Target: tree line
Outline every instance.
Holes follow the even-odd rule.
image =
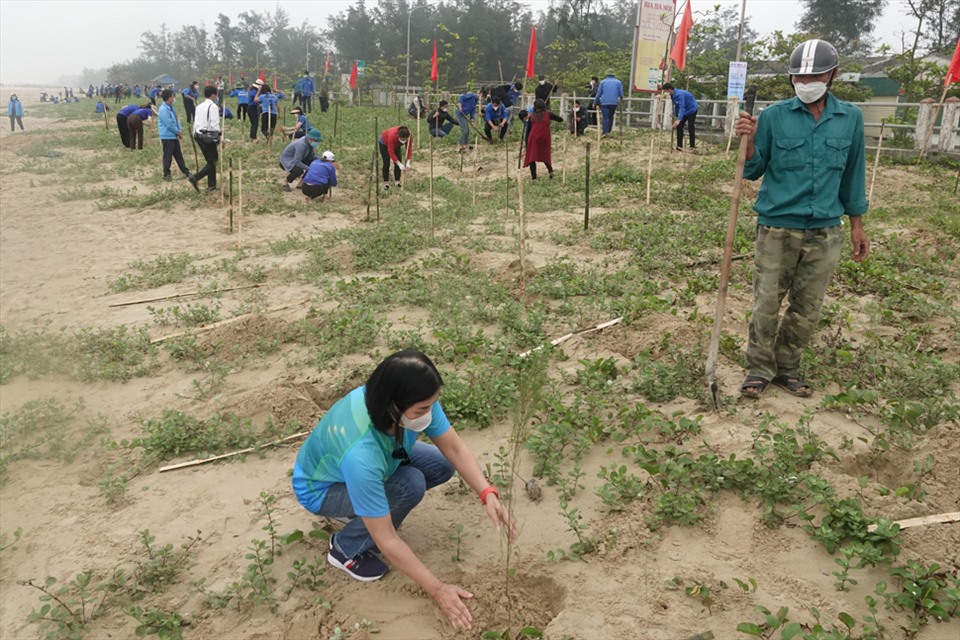
[[[242,68],[250,80],[257,66],[278,72],[282,89],[305,68],[321,73],[329,53],[333,77],[349,72],[355,59],[366,61],[366,75],[360,84],[403,87],[406,81],[408,20],[410,28],[410,85],[428,86],[433,40],[437,40],[441,88],[457,92],[469,84],[486,84],[523,78],[531,26],[537,26],[538,49],[537,70],[566,90],[581,90],[591,77],[612,68],[623,81],[629,77],[633,34],[637,8],[637,0],[553,0],[545,10],[535,13],[515,0],[443,0],[429,4],[424,0],[380,0],[374,4],[361,0],[329,19],[325,30],[305,22],[295,26],[282,6],[265,12],[245,11],[234,18],[220,12],[214,25],[185,26],[174,32],[161,25],[160,29],[142,33],[138,57],[112,65],[106,72],[111,83],[139,83],[166,72],[185,82],[233,73],[236,81]],[[741,57],[753,70],[764,64],[773,70],[783,68],[793,46],[809,37],[822,37],[835,43],[844,58],[866,55],[875,50],[874,25],[889,0],[802,0],[804,10],[791,33],[777,32],[760,37],[746,19]],[[705,97],[724,97],[728,61],[734,60],[740,26],[739,5],[723,7],[702,2],[695,6],[686,70],[672,73],[674,83],[689,87]],[[901,35],[901,54],[907,62],[930,50],[951,53],[960,31],[960,0],[893,0],[917,26]],[[784,78],[770,83],[772,94],[790,93]]]

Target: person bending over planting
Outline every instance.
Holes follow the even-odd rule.
[[[471,629],[473,617],[463,601],[473,595],[456,585],[442,582],[424,565],[396,531],[427,491],[448,481],[456,470],[467,485],[476,492],[496,530],[506,525],[509,536],[516,535],[507,510],[500,501],[497,490],[486,481],[476,457],[451,426],[439,402],[442,380],[433,362],[417,350],[403,350],[388,357],[378,365],[365,384],[335,403],[310,434],[298,453],[291,482],[300,505],[315,515],[349,520],[345,527],[330,538],[328,562],[356,579],[367,582],[381,578],[389,570],[381,557],[413,580],[433,598],[455,628]],[[434,444],[417,441],[421,432]]]

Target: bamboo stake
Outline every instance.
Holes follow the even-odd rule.
[[[478,133],[475,137],[474,159],[473,182],[473,190],[472,205],[476,207],[477,197],[477,187],[479,167],[479,161],[478,157],[479,151],[479,137]]]
[[[265,285],[259,284],[253,284],[242,286],[216,289],[207,291],[203,290],[173,294],[169,295],[109,304],[109,308],[128,306],[152,302],[174,299],[199,295],[228,292],[232,291],[258,288]]]
[[[242,244],[242,227],[243,213],[242,184],[243,180],[242,159],[238,159],[238,170],[239,174],[238,181],[238,199],[239,197],[238,206],[238,249]]]
[[[185,335],[196,335],[208,332],[226,325],[235,323],[255,316],[278,311],[303,304],[309,301],[310,297],[305,298],[292,302],[272,307],[261,313],[248,313],[190,330],[176,333],[151,340],[151,344],[157,344],[173,338],[181,337]]]
[[[415,147],[418,152],[420,148],[421,136],[421,123],[422,115],[420,101],[419,96],[415,95],[415,99],[417,119],[417,137]]]
[[[648,166],[646,188],[646,204],[649,206],[651,199],[652,166],[654,153],[655,137],[650,140],[650,154],[648,160]]]
[[[224,164],[224,153],[218,155],[218,161],[217,168],[219,177],[221,208],[225,203]],[[221,109],[220,114],[221,118],[220,122],[221,128],[220,127],[221,134],[220,151],[225,152],[225,120],[226,106],[223,95],[218,94]]]
[[[376,181],[376,175],[374,166],[376,157],[378,151],[377,146],[378,118],[375,116],[374,127],[374,140],[375,140],[372,153],[370,168],[371,173],[368,180],[367,204],[366,211],[366,219],[368,223],[370,220],[370,216],[371,202],[373,197],[371,191]]]
[[[233,233],[233,219],[234,215],[233,206],[233,188],[234,182],[233,163],[231,158],[229,162],[229,232]]]
[[[509,195],[510,179],[509,172],[510,164],[509,149],[508,145],[504,144],[505,160],[505,216],[509,216]]]
[[[190,138],[195,158],[195,173],[199,171],[199,164],[197,148],[194,138],[192,130],[192,126],[189,128],[191,129],[188,133],[188,137]]]
[[[428,135],[429,153],[429,190],[430,212],[430,229],[431,237],[434,237],[435,230],[434,223],[434,191],[433,186],[434,172],[432,135]]]
[[[378,176],[380,172],[380,167],[379,165],[380,159],[378,151],[379,149],[378,145],[379,135],[377,131],[375,131],[374,141],[374,182],[376,209],[376,219],[379,224],[380,218],[380,190],[378,182]]]
[[[586,142],[585,169],[585,197],[584,220],[584,231],[588,231],[589,221],[589,197],[590,175],[590,156],[591,142]]]
[[[278,445],[294,439],[309,435],[311,431],[304,431],[277,440],[253,447],[251,447],[204,459],[197,459],[160,468],[159,473],[195,466],[202,465],[207,463],[232,457],[259,450],[266,447]]]
[[[562,185],[566,185],[566,172],[567,156],[566,147],[568,135],[562,135],[561,167]],[[573,125],[576,127],[576,124]]]
[[[519,253],[520,279],[520,294],[524,295],[526,282],[525,277],[525,243],[526,225],[524,203],[523,178],[522,171],[518,170],[516,176],[518,188],[518,219]]]
[[[596,111],[597,117],[597,157],[596,159],[599,163],[600,155],[601,138],[602,132],[602,128],[601,111],[599,106]]]
[[[872,201],[873,197],[875,183],[882,147],[885,122],[882,122],[876,152],[868,198],[868,201]]]
[[[726,155],[730,152],[734,135],[734,127],[737,117],[736,110],[739,105],[739,99],[732,96],[728,102],[728,110],[733,109],[735,113],[730,127],[729,127],[727,144],[726,149]]]

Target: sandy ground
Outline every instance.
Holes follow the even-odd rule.
[[[800,612],[815,606],[829,619],[841,611],[858,610],[873,584],[887,576],[883,568],[859,571],[860,585],[845,593],[833,589],[832,558],[798,527],[768,529],[759,522],[760,508],[733,495],[721,494],[706,525],[650,532],[642,521],[647,502],[635,502],[622,513],[607,516],[598,501],[583,501],[582,514],[594,534],[607,542],[585,562],[542,563],[545,551],[570,545],[552,488],[537,503],[519,495],[516,506],[521,531],[508,595],[504,593],[504,547],[472,495],[452,483],[431,493],[403,526],[402,536],[441,579],[458,583],[474,593],[475,632],[453,633],[432,602],[407,578],[395,571],[376,584],[362,585],[331,568],[319,593],[330,607],[316,605],[315,595],[301,589],[281,601],[275,614],[262,606],[243,611],[204,611],[186,582],[205,578],[209,587],[222,588],[243,574],[249,541],[266,536],[258,496],[263,491],[275,494],[278,531],[310,530],[313,519],[295,502],[288,479],[297,447],[275,447],[259,457],[160,474],[153,469],[131,480],[124,503],[107,508],[96,484],[117,454],[88,449],[71,463],[29,459],[12,467],[0,494],[0,519],[6,539],[22,526],[23,540],[3,552],[0,581],[0,638],[31,640],[39,633],[25,618],[38,603],[37,594],[16,581],[69,576],[86,569],[103,578],[118,564],[127,564],[138,547],[137,532],[148,528],[160,542],[177,545],[201,531],[188,577],[168,591],[164,605],[190,617],[187,639],[324,639],[364,618],[377,624],[384,640],[478,637],[478,630],[502,628],[515,619],[545,629],[549,638],[674,640],[711,629],[720,640],[735,637],[738,622],[759,620],[754,604]],[[177,251],[227,258],[237,237],[225,233],[223,211],[217,206],[198,212],[98,211],[90,201],[60,202],[50,184],[9,169],[26,140],[0,131],[0,322],[10,331],[42,325],[71,328],[150,323],[145,305],[111,308],[106,305],[146,293],[109,294],[107,285],[131,262]],[[228,377],[225,388],[210,402],[192,400],[191,375],[165,362],[155,375],[123,383],[82,383],[56,376],[33,380],[19,376],[0,388],[0,410],[12,412],[29,400],[56,397],[66,404],[83,398],[82,416],[104,415],[111,440],[137,436],[139,420],[171,406],[202,414],[226,407],[244,417],[295,419],[308,430],[341,390],[345,379],[336,372],[291,370],[282,352]],[[921,450],[889,456],[884,480],[891,485],[927,452],[935,452],[940,470],[926,504],[873,497],[870,508],[896,518],[957,509],[960,429],[944,425]],[[612,357],[624,363],[671,331],[679,339],[695,335],[685,321],[663,313],[641,324],[571,341],[564,346],[572,370],[579,358]],[[252,249],[294,233],[354,225],[364,212],[352,216],[256,216],[244,230],[244,244]],[[960,564],[960,524],[913,529],[903,536],[911,557],[941,561],[954,572]],[[754,577],[759,586],[755,594],[721,589],[712,608],[663,585],[674,576],[713,584]],[[703,413],[703,437],[721,454],[743,451],[748,442],[741,422]],[[305,314],[304,306],[293,306],[262,321],[224,330],[215,336],[240,347]],[[841,491],[855,493],[857,476],[873,473],[856,447],[820,471]],[[566,227],[570,213],[548,212],[537,217],[531,260],[537,266],[568,251],[544,240],[550,230]],[[768,410],[790,424],[815,405],[774,391],[742,411]],[[510,425],[502,423],[484,431],[466,431],[463,436],[485,464],[506,440]],[[859,434],[856,426],[839,414],[816,411],[813,426],[831,445]],[[98,622],[90,638],[134,637],[132,619],[116,611]],[[601,483],[596,472],[612,460],[604,446],[596,446],[584,461],[586,497]],[[275,568],[280,577],[296,557],[324,557],[325,543],[317,541],[288,547]],[[270,305],[293,302],[315,293],[302,285],[286,284],[269,288]],[[727,321],[745,331],[748,292],[733,291]],[[929,625],[918,637],[927,640],[957,640],[960,630],[958,623]],[[510,264],[510,254],[487,252],[477,256],[493,274]],[[452,562],[449,536],[458,522],[464,526],[462,562]],[[29,108],[25,126],[50,125],[30,113],[38,89],[16,91]],[[725,366],[719,372],[725,389],[735,389],[743,371]],[[693,401],[678,401],[662,410],[700,414]],[[145,292],[162,296],[189,287],[184,283]],[[243,292],[225,296],[224,305],[239,304]],[[5,105],[11,89],[4,86],[0,100]],[[520,474],[527,478],[531,465],[525,460]]]

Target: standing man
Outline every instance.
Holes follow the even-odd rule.
[[[216,100],[218,94],[216,86],[206,86],[204,90],[205,101],[197,107],[192,132],[205,160],[205,165],[198,173],[188,178],[192,186],[199,192],[199,182],[203,177],[207,177],[207,191],[216,191],[217,165],[219,157],[219,149],[222,139],[221,134],[219,106]]]
[[[19,125],[22,132],[24,129],[22,121],[23,111],[23,106],[16,94],[12,94],[8,103],[8,115],[10,122],[11,132],[15,132],[15,123]]]
[[[304,113],[308,114],[312,113],[312,98],[315,92],[314,82],[310,76],[309,71],[305,70],[300,84],[301,94],[301,103]]]
[[[189,124],[193,122],[197,106],[197,100],[199,96],[198,87],[198,81],[194,80],[189,87],[182,90],[182,92],[186,118],[186,122]]]
[[[247,116],[248,100],[247,89],[244,88],[242,84],[238,84],[231,92],[229,96],[237,98],[237,117],[242,123]]]
[[[261,79],[256,79],[247,92],[247,114],[250,119],[250,140],[256,141],[257,137],[257,128],[259,124],[259,96],[264,83]]]
[[[254,100],[258,104],[261,115],[261,133],[268,138],[272,137],[277,122],[278,108],[278,99],[277,94],[273,93],[270,85],[264,84],[261,88],[259,95]]]
[[[546,81],[545,75],[541,74],[539,78],[538,86],[535,89],[535,99],[543,100],[545,105],[546,110],[550,111],[550,104],[551,96],[558,91],[558,85]]]
[[[619,105],[620,100],[624,97],[622,82],[615,77],[615,73],[613,69],[608,69],[605,78],[599,83],[593,105],[594,107],[599,106],[601,110],[602,122],[602,132],[603,136],[607,136],[612,130],[613,126],[613,119]]]
[[[159,109],[158,118],[158,129],[163,151],[162,159],[163,179],[171,182],[171,160],[175,160],[178,167],[185,177],[189,178],[191,175],[184,160],[180,143],[182,139],[182,129],[174,109],[175,92],[170,89],[164,89],[160,95],[162,102]]]
[[[828,92],[839,66],[837,51],[829,42],[814,39],[804,42],[792,52],[788,72],[797,97],[775,103],[763,111],[758,119],[742,111],[735,127],[747,149],[744,178],[752,180],[764,177],[753,209],[759,214],[755,255],[754,290],[755,300],[750,325],[746,361],[748,373],[741,387],[741,396],[756,400],[771,382],[796,397],[809,397],[814,391],[800,376],[801,355],[818,324],[825,291],[840,256],[844,236],[842,215],[849,216],[853,261],[862,262],[869,254],[870,244],[860,218],[869,209],[865,193],[865,149],[863,115],[860,109]],[[783,297],[788,296],[788,306],[781,320],[779,313]]]
[[[683,151],[683,133],[684,125],[688,125],[690,141],[690,149],[696,149],[695,123],[698,111],[698,104],[690,91],[674,88],[671,82],[663,83],[662,90],[670,96],[673,108],[674,121],[672,126],[677,129],[677,140],[676,151]]]

